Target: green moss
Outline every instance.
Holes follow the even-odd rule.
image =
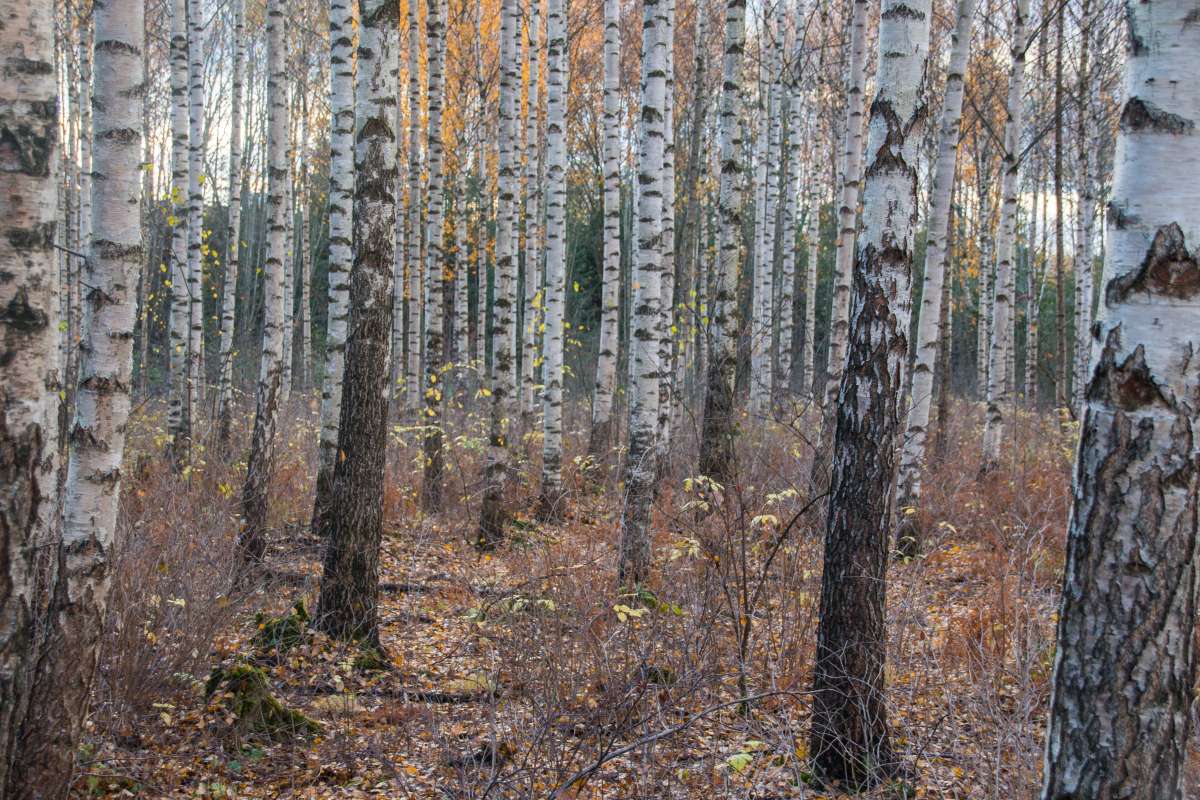
[[[393,667],[380,647],[363,644],[353,661],[354,669],[367,672],[376,671],[388,671]]]
[[[314,734],[321,731],[320,724],[302,713],[284,706],[271,694],[265,671],[246,663],[236,663],[228,667],[214,667],[205,686],[206,697],[210,698],[219,694],[221,704],[235,717],[238,730],[244,735],[261,736],[273,739],[280,739],[297,734]]]
[[[290,613],[277,617],[271,617],[261,612],[256,613],[255,619],[258,629],[254,642],[255,648],[262,654],[273,650],[278,653],[284,653],[302,643],[306,639],[309,617],[303,600],[297,600]]]

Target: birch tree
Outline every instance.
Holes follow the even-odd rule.
[[[274,440],[282,380],[284,304],[285,209],[284,194],[289,175],[287,156],[288,115],[283,23],[281,0],[269,0],[266,7],[268,132],[267,155],[267,193],[268,222],[264,268],[264,316],[261,355],[254,424],[242,498],[242,525],[237,542],[239,575],[243,577],[260,566],[265,554],[269,485],[274,469]]]
[[[0,139],[7,145],[0,149],[0,262],[10,274],[0,285],[0,387],[0,480],[5,488],[0,501],[0,661],[0,723],[0,794],[18,796],[23,770],[13,764],[23,743],[20,731],[30,707],[38,649],[39,612],[45,603],[45,587],[38,582],[42,555],[58,533],[52,524],[57,498],[56,446],[58,433],[58,369],[59,272],[53,239],[61,167],[55,69],[55,4],[46,0],[32,0],[10,6],[0,31]]]
[[[420,97],[420,51],[422,38],[418,33],[417,0],[412,0],[408,5],[408,98],[409,130],[408,171],[409,177],[408,208],[408,221],[404,237],[407,245],[405,293],[408,311],[404,370],[405,382],[405,409],[414,412],[419,404],[420,368],[420,340],[421,250],[422,173],[420,153],[421,116]]]
[[[776,388],[783,396],[790,398],[793,384],[792,346],[794,329],[794,296],[796,253],[796,225],[800,179],[802,100],[794,75],[796,65],[789,65],[788,77],[784,85],[787,104],[786,173],[783,179],[782,256],[778,310],[779,345],[777,359],[779,376]]]
[[[745,0],[727,0],[725,9],[719,127],[718,258],[707,347],[708,358],[699,465],[700,473],[724,483],[732,477],[734,468],[733,387],[737,334],[734,317],[739,256],[741,219],[742,137],[740,117],[742,113],[741,83],[745,41]]]
[[[393,123],[398,90],[398,40],[391,32],[398,29],[398,4],[385,0],[363,0],[357,55],[355,141],[354,261],[350,279],[350,329],[345,358],[345,377],[338,446],[340,454],[334,469],[334,489],[323,523],[322,535],[327,544],[317,617],[318,627],[334,638],[357,641],[379,649],[377,599],[383,508],[383,489],[388,412],[387,391],[392,306],[396,167],[396,130]]]
[[[429,59],[427,76],[428,120],[427,146],[428,164],[427,258],[425,272],[425,363],[424,416],[423,423],[424,475],[422,487],[422,503],[425,511],[436,512],[442,508],[443,460],[442,447],[443,433],[440,419],[443,396],[443,367],[445,344],[443,336],[446,254],[443,239],[444,202],[443,169],[442,113],[445,55],[445,0],[429,0],[426,22]]]
[[[358,0],[331,0],[329,13],[330,81],[330,174],[328,280],[328,308],[320,419],[318,466],[312,524],[312,531],[322,530],[322,514],[330,501],[339,427],[349,299],[349,276],[352,260],[354,169],[354,135],[355,123],[354,90],[356,56],[353,40],[358,14]],[[400,360],[398,351],[393,358]]]
[[[71,780],[71,764],[83,729],[103,636],[122,475],[126,425],[131,403],[133,334],[136,318],[136,283],[143,256],[140,212],[142,181],[143,3],[139,0],[110,0],[93,4],[95,55],[93,69],[94,147],[90,188],[93,193],[91,231],[82,277],[86,292],[83,298],[79,371],[75,396],[75,414],[69,435],[71,446],[64,492],[62,535],[54,602],[51,609],[52,651],[46,654],[39,681],[44,687],[36,715],[24,733],[47,748],[35,761],[40,796],[64,795]]]
[[[625,498],[622,511],[618,580],[623,585],[639,585],[648,577],[651,558],[649,522],[656,478],[657,452],[656,440],[659,399],[659,339],[654,333],[660,314],[660,284],[662,220],[662,193],[666,75],[666,53],[667,0],[643,0],[642,83],[638,117],[637,183],[639,187],[637,257],[634,279],[630,346],[632,363],[629,390],[629,440],[625,468]]]
[[[621,214],[620,201],[620,0],[604,0],[604,28],[603,61],[604,68],[603,117],[603,262],[599,341],[588,453],[597,457],[608,447],[613,437],[613,402],[619,341],[619,295],[621,268],[620,223]]]
[[[190,459],[190,443],[192,428],[192,415],[190,381],[190,317],[187,216],[185,212],[185,201],[189,190],[188,71],[187,0],[172,0],[170,48],[172,112],[172,179],[168,222],[171,226],[170,273],[171,302],[170,323],[170,373],[171,379],[167,422],[169,459],[178,473]]]
[[[234,58],[232,67],[231,84],[229,183],[229,205],[224,284],[222,295],[219,355],[219,382],[217,411],[219,443],[228,448],[232,419],[232,393],[233,343],[236,319],[238,278],[241,254],[241,211],[243,123],[242,112],[245,59],[245,15],[244,0],[232,0]]]
[[[533,414],[535,402],[535,363],[537,359],[537,342],[539,329],[538,310],[540,286],[540,209],[542,153],[539,140],[540,24],[540,0],[530,0],[528,8],[528,82],[526,92],[527,107],[525,133],[526,147],[525,181],[526,189],[525,236],[525,281],[524,285],[521,396],[522,414],[527,417]]]
[[[864,90],[867,40],[866,35],[868,0],[853,0],[850,51],[846,83],[846,104],[839,204],[837,211],[838,234],[835,261],[828,357],[826,369],[825,415],[824,438],[832,437],[836,403],[845,357],[850,307],[852,270],[855,252],[862,152]]]
[[[993,306],[991,338],[988,356],[987,403],[984,434],[983,470],[995,469],[999,462],[1005,410],[1009,401],[1008,347],[1007,337],[1013,311],[1012,296],[1012,279],[1016,234],[1016,221],[1019,199],[1019,174],[1021,158],[1020,136],[1023,111],[1023,94],[1029,0],[1017,0],[1013,25],[1012,62],[1005,130],[1000,231],[997,243],[997,266],[993,292]]]
[[[1129,34],[1114,179],[1109,207],[1103,305],[1092,336],[1090,367],[1074,480],[1041,798],[1080,797],[1179,800],[1184,796],[1184,765],[1191,726],[1196,667],[1194,640],[1198,589],[1196,556],[1198,473],[1196,386],[1200,383],[1200,365],[1193,355],[1200,343],[1200,251],[1200,219],[1195,212],[1196,187],[1200,178],[1200,72],[1195,55],[1200,48],[1200,27],[1194,24],[1195,3],[1184,0],[1128,4]]]
[[[546,264],[543,415],[543,460],[539,509],[540,516],[548,521],[561,519],[562,491],[561,465],[562,457],[563,346],[566,245],[566,90],[569,53],[566,38],[566,12],[564,0],[549,0],[547,8],[547,103]]]
[[[507,515],[503,497],[508,473],[508,440],[509,416],[515,392],[516,298],[516,253],[517,239],[515,227],[516,186],[517,166],[514,150],[517,102],[520,84],[513,54],[515,47],[514,27],[519,24],[516,0],[501,0],[499,126],[498,178],[497,182],[495,287],[491,318],[492,362],[488,380],[490,399],[488,447],[477,546],[484,549],[491,547],[502,537]]]
[[[894,477],[894,439],[899,427],[909,331],[911,276],[917,206],[917,152],[926,111],[923,105],[931,13],[930,1],[883,0],[878,34],[877,89],[870,113],[863,205],[863,226],[856,248],[847,357],[837,404],[832,482],[827,520],[817,645],[813,674],[813,708],[809,749],[819,774],[858,787],[873,785],[895,769],[884,704],[885,600],[891,484]]]
[[[911,381],[911,402],[900,462],[896,504],[900,514],[896,538],[898,549],[911,558],[919,550],[921,537],[917,512],[921,496],[921,480],[941,331],[943,287],[948,250],[949,216],[957,159],[964,91],[964,82],[977,0],[959,0],[951,41],[949,62],[941,114],[937,157],[931,194],[927,244],[924,263],[922,299],[917,331],[916,353]],[[949,380],[949,375],[942,374],[941,380]]]
[[[188,361],[190,414],[193,427],[200,412],[202,389],[204,379],[202,278],[203,214],[203,177],[205,164],[204,77],[203,32],[204,19],[201,0],[187,0],[188,104],[188,188],[187,201],[188,223],[187,260],[187,283],[189,318]]]

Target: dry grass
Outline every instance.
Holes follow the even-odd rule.
[[[131,449],[150,458],[126,485],[112,624],[79,793],[133,792],[142,796],[539,798],[832,797],[836,790],[811,788],[805,750],[808,687],[819,598],[822,502],[807,496],[812,414],[804,410],[792,424],[743,419],[737,482],[717,490],[686,473],[695,460],[695,431],[678,430],[673,472],[663,480],[655,508],[657,581],[643,597],[621,596],[614,584],[620,501],[617,469],[582,471],[583,409],[572,408],[567,423],[569,515],[563,526],[540,528],[523,511],[534,506],[541,439],[535,431],[522,438],[509,504],[519,513],[509,541],[496,554],[480,557],[468,545],[477,523],[482,421],[460,411],[450,418],[447,512],[429,519],[418,512],[419,458],[415,431],[401,422],[393,428],[385,507],[383,641],[395,668],[382,674],[355,671],[352,651],[315,636],[287,654],[263,659],[278,697],[323,721],[326,731],[311,741],[257,742],[243,740],[194,687],[212,665],[252,652],[254,610],[283,610],[297,597],[314,598],[321,551],[308,530],[316,423],[313,404],[298,398],[281,433],[279,468],[272,494],[272,564],[287,580],[242,598],[226,594],[243,464],[199,463],[185,486],[153,459],[157,414],[139,415]],[[1038,781],[1067,507],[1073,433],[1047,418],[1019,411],[1002,470],[977,481],[981,412],[961,403],[952,415],[947,458],[928,474],[922,518],[928,535],[925,557],[891,567],[889,587],[889,698],[894,739],[911,777],[879,787],[877,797],[998,798],[1034,796]],[[748,694],[761,697],[747,707],[730,702]]]

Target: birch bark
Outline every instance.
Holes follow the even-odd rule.
[[[339,426],[348,314],[349,273],[352,261],[354,166],[354,88],[356,57],[353,41],[358,15],[358,0],[330,0],[330,175],[328,281],[328,312],[320,416],[318,467],[312,524],[312,531],[321,530],[322,515],[330,500]]]
[[[222,295],[219,355],[218,422],[218,439],[223,447],[228,447],[232,420],[232,391],[233,343],[236,319],[237,291],[241,252],[241,206],[243,122],[242,113],[245,60],[245,15],[244,0],[232,0],[234,58],[231,77],[232,81],[230,121],[229,206],[224,283]],[[143,374],[146,369],[143,356]]]
[[[607,449],[613,438],[613,400],[619,344],[619,297],[621,266],[620,226],[621,220],[620,175],[620,0],[604,0],[604,36],[603,53],[604,75],[603,114],[603,285],[601,295],[599,346],[588,453],[597,457]]]
[[[389,364],[393,284],[397,129],[394,124],[398,90],[398,4],[389,0],[362,0],[355,91],[355,146],[354,261],[350,278],[350,328],[345,357],[345,378],[332,497],[323,521],[322,537],[327,543],[316,621],[318,627],[333,638],[358,642],[379,650],[377,603],[387,436]]]
[[[1200,199],[1200,84],[1196,54],[1200,47],[1200,26],[1194,25],[1195,4],[1186,0],[1160,0],[1128,5],[1129,33],[1113,186],[1109,208],[1102,308],[1091,338],[1090,372],[1076,463],[1044,772],[1043,799],[1078,797],[1178,800],[1184,796],[1184,762],[1191,726],[1196,667],[1194,630],[1198,597],[1197,557],[1197,499],[1200,489],[1196,394],[1200,365],[1193,356],[1200,343],[1200,220],[1194,212]]]
[[[6,678],[0,682],[0,794],[13,796],[36,785],[37,775],[27,776],[16,760],[22,747],[32,744],[19,734],[33,695],[33,677],[38,658],[38,627],[49,591],[38,579],[44,562],[38,557],[54,543],[57,531],[52,521],[57,507],[56,458],[58,433],[59,333],[59,264],[53,247],[61,167],[55,62],[55,4],[44,0],[12,4],[0,29],[0,124],[0,140],[10,143],[0,150],[0,261],[10,273],[0,288],[0,420],[0,484],[5,487],[0,503],[0,671]]]
[[[287,102],[282,0],[267,0],[267,100],[268,104],[267,193],[268,222],[264,266],[264,317],[259,379],[256,394],[256,409],[242,502],[243,523],[237,541],[239,580],[260,568],[265,553],[269,486],[274,466],[274,440],[281,389],[284,309],[285,208],[283,195],[289,178],[287,155]]]
[[[566,89],[569,52],[566,37],[566,13],[564,0],[549,0],[547,10],[547,79],[546,290],[544,352],[543,429],[543,460],[539,509],[541,518],[553,521],[561,519],[563,495],[561,474],[562,452],[563,347],[566,244]]]
[[[1029,0],[1017,0],[1013,25],[1012,62],[1005,131],[1000,232],[997,243],[997,266],[994,289],[991,337],[988,360],[987,405],[984,434],[983,469],[990,470],[999,464],[1005,412],[1009,403],[1008,334],[1013,310],[1012,297],[1013,260],[1016,242],[1016,218],[1019,200],[1020,140],[1023,111],[1023,94]]]
[[[891,489],[895,463],[894,440],[901,423],[901,397],[907,358],[913,253],[917,207],[917,154],[926,113],[923,97],[927,64],[931,6],[929,0],[883,0],[879,26],[876,94],[871,107],[863,201],[863,227],[856,248],[853,297],[846,363],[835,413],[837,419],[813,687],[813,708],[810,750],[818,773],[856,787],[871,786],[897,769],[889,738],[884,693],[886,572]]]
[[[742,112],[741,84],[745,42],[745,0],[726,0],[723,38],[722,83],[719,128],[720,179],[718,193],[718,246],[719,260],[714,278],[714,291],[710,296],[712,307],[707,350],[709,354],[699,462],[700,473],[720,482],[728,482],[734,471],[733,386],[736,357],[737,324],[734,318],[741,229],[742,134],[740,120]]]
[[[956,169],[964,89],[964,80],[970,48],[971,34],[977,0],[959,0],[942,107],[937,160],[935,167],[928,227],[929,231],[925,255],[922,300],[919,318],[906,433],[900,461],[896,505],[900,516],[896,538],[899,552],[911,557],[919,550],[921,534],[917,512],[921,496],[921,480],[941,330],[943,287],[948,247],[950,205]]]

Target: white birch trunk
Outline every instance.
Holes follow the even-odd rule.
[[[719,124],[719,150],[720,172],[718,203],[718,261],[711,304],[710,333],[708,339],[708,370],[699,464],[700,473],[719,481],[727,481],[733,470],[733,385],[737,343],[737,326],[734,318],[741,232],[742,128],[740,120],[742,112],[741,84],[745,42],[745,3],[741,0],[727,0],[725,8],[721,102]]]
[[[420,59],[422,38],[419,34],[415,0],[408,5],[408,57],[409,161],[408,224],[404,235],[407,245],[405,298],[407,307],[406,354],[404,365],[405,391],[404,408],[414,413],[420,403],[420,320],[422,273],[421,240],[422,199],[420,133],[421,112],[420,89]]]
[[[192,425],[199,418],[205,378],[203,351],[202,245],[203,241],[203,181],[205,153],[204,138],[204,91],[203,10],[201,0],[188,0],[187,10],[188,24],[187,48],[188,52],[188,106],[189,128],[188,151],[188,214],[187,281],[189,309],[189,338],[188,349],[189,390]]]
[[[1013,27],[1012,62],[1005,131],[1000,232],[997,243],[997,266],[994,287],[991,339],[988,361],[987,406],[984,434],[983,467],[988,470],[998,465],[1003,435],[1004,415],[1009,402],[1008,357],[1008,334],[1013,309],[1011,289],[1016,235],[1016,217],[1019,200],[1020,138],[1023,109],[1023,92],[1029,0],[1017,0]]]
[[[60,586],[65,595],[57,603],[54,623],[59,637],[54,649],[56,691],[69,698],[87,697],[95,674],[110,582],[109,559],[114,544],[126,426],[131,404],[133,337],[136,318],[136,284],[143,256],[140,210],[142,182],[143,0],[108,0],[93,6],[96,48],[94,83],[94,159],[91,186],[94,196],[89,253],[83,267],[84,297],[75,415],[69,436],[71,448],[64,494]],[[69,742],[75,742],[84,722],[84,706],[66,709],[71,731]]]
[[[229,441],[232,418],[232,389],[233,341],[236,320],[237,292],[241,250],[241,204],[243,120],[242,113],[245,60],[245,15],[244,0],[233,0],[233,52],[230,133],[229,182],[229,208],[225,272],[221,308],[221,323],[219,353],[219,382],[217,411],[220,442],[227,447]],[[142,371],[146,369],[143,358]],[[143,332],[143,340],[148,339]]]
[[[618,582],[633,586],[647,580],[651,564],[650,515],[658,456],[656,437],[660,394],[660,338],[654,334],[660,322],[660,280],[662,260],[662,229],[664,125],[667,62],[666,45],[669,0],[643,0],[642,83],[639,115],[640,125],[637,165],[639,193],[636,267],[633,280],[632,329],[630,342],[632,366],[629,393],[629,440],[625,468],[625,499],[622,511]]]
[[[535,366],[538,351],[537,344],[540,326],[539,313],[541,284],[540,204],[542,169],[542,156],[539,133],[540,31],[540,0],[529,0],[528,17],[528,82],[526,92],[525,148],[526,152],[525,175],[526,194],[525,217],[525,270],[523,320],[521,395],[522,413],[527,417],[533,414],[536,401],[534,387],[536,383]]]
[[[358,14],[358,0],[330,0],[330,173],[328,279],[328,310],[320,417],[318,468],[312,530],[321,530],[321,517],[330,500],[339,426],[349,301],[349,274],[352,263],[352,252],[354,173],[354,85],[356,66],[354,36]]]
[[[283,289],[284,303],[282,357],[282,370],[280,400],[281,406],[286,409],[290,400],[293,381],[295,314],[295,290],[296,268],[295,237],[295,201],[296,173],[294,143],[294,131],[289,123],[288,152],[288,174],[284,204],[285,208],[284,253],[284,285]],[[294,111],[289,104],[289,112]],[[292,115],[293,123],[296,116]]]
[[[34,689],[33,674],[38,660],[37,641],[47,588],[39,580],[43,558],[58,534],[54,521],[57,505],[57,459],[60,351],[59,264],[53,245],[62,167],[55,69],[55,3],[33,0],[6,7],[0,38],[0,137],[6,144],[0,151],[0,261],[10,273],[0,286],[0,370],[0,471],[5,494],[0,506],[0,656],[0,760],[0,794],[20,795],[10,780],[16,753],[26,743],[21,733]]]
[[[542,519],[557,520],[562,517],[562,443],[563,355],[566,243],[566,97],[568,54],[564,0],[549,0],[547,10],[547,85],[546,278],[543,399],[543,457],[539,510]]]
[[[808,258],[805,277],[805,312],[804,371],[804,394],[815,401],[819,401],[815,356],[817,281],[820,241],[820,221],[821,201],[818,189],[820,183],[814,169],[814,174],[810,176],[809,199],[809,214],[807,236]]]
[[[868,0],[853,0],[850,53],[846,86],[847,96],[842,163],[842,181],[838,211],[838,236],[835,260],[829,350],[826,372],[826,420],[832,420],[832,406],[836,403],[845,356],[849,319],[852,269],[854,257],[862,155],[863,113],[866,52],[866,33]],[[825,435],[832,436],[832,431],[826,431]]]
[[[659,315],[656,330],[660,343],[658,356],[659,374],[659,400],[656,432],[659,455],[658,469],[660,473],[665,469],[669,458],[673,409],[679,398],[674,378],[677,330],[674,305],[675,283],[675,232],[674,101],[674,52],[675,0],[664,0],[666,13],[662,28],[664,67],[663,136],[663,170],[661,179],[662,213],[660,240],[660,256]]]
[[[754,239],[753,280],[750,330],[751,362],[749,395],[751,415],[761,418],[767,414],[769,395],[769,370],[770,358],[769,335],[770,326],[767,296],[770,292],[769,257],[766,252],[769,224],[767,202],[769,175],[768,163],[770,134],[772,123],[770,92],[770,68],[766,63],[770,58],[765,51],[760,56],[760,65],[758,79],[758,102],[755,108],[756,113],[754,153]],[[771,35],[765,32],[764,39]]]
[[[171,306],[169,338],[171,382],[167,421],[170,459],[178,472],[190,459],[190,441],[192,433],[192,410],[189,374],[190,320],[188,253],[188,216],[186,207],[189,188],[188,123],[188,40],[186,0],[172,0],[170,49],[172,108],[172,175],[169,222],[172,230],[170,266]]]
[[[243,524],[237,540],[239,571],[243,574],[259,567],[265,554],[269,485],[274,467],[274,441],[282,379],[284,304],[285,209],[284,196],[289,179],[288,138],[287,75],[285,61],[282,0],[267,0],[267,97],[268,107],[267,190],[268,221],[264,267],[264,317],[259,380],[256,395],[256,410],[242,501]]]
[[[443,146],[442,135],[444,71],[446,54],[445,19],[445,0],[428,0],[426,21],[428,62],[427,82],[428,116],[427,150],[428,156],[428,211],[426,217],[427,258],[425,272],[425,362],[423,440],[425,458],[422,491],[422,507],[432,513],[441,510],[443,470],[441,414],[443,391],[445,343],[444,339],[445,305],[444,291],[447,259],[444,238]]]
[[[966,69],[970,48],[971,34],[977,0],[959,0],[951,45],[950,57],[941,114],[937,159],[935,164],[923,275],[923,291],[916,338],[916,354],[913,369],[907,425],[901,456],[897,487],[897,508],[900,515],[897,544],[900,551],[912,557],[919,548],[920,533],[916,513],[921,497],[921,480],[941,331],[941,307],[949,231],[949,214],[956,168]]]
[[[613,422],[612,413],[619,342],[619,295],[621,268],[620,229],[621,216],[620,195],[620,0],[604,0],[604,37],[603,52],[604,74],[603,115],[603,284],[601,296],[599,343],[588,454],[597,456],[606,450],[613,437]]]
[[[1185,794],[1185,762],[1194,709],[1196,662],[1194,636],[1198,598],[1197,497],[1200,493],[1200,414],[1196,401],[1200,364],[1194,356],[1200,344],[1200,217],[1196,213],[1200,183],[1200,32],[1193,0],[1158,0],[1128,5],[1129,27],[1124,89],[1108,223],[1102,307],[1091,338],[1091,365],[1076,463],[1044,771],[1043,798],[1126,798],[1130,800],[1181,800]]]
[[[883,0],[878,34],[877,91],[871,107],[863,199],[863,228],[855,248],[854,285],[846,361],[837,402],[832,475],[825,541],[817,648],[813,672],[813,709],[810,748],[815,769],[825,779],[837,779],[853,787],[866,788],[889,776],[896,764],[890,744],[884,695],[886,649],[885,598],[891,487],[895,476],[895,440],[902,422],[902,394],[907,357],[917,205],[918,150],[927,113],[924,102],[931,10],[930,0]]]
[[[507,515],[503,497],[508,473],[508,432],[516,387],[515,382],[517,246],[516,214],[518,165],[515,150],[520,75],[514,57],[519,11],[517,0],[502,0],[500,42],[499,148],[496,215],[496,245],[495,284],[491,330],[493,356],[490,373],[489,443],[477,546],[484,548],[492,547],[502,537]]]
[[[470,357],[468,276],[468,258],[467,235],[468,216],[466,199],[467,189],[461,165],[455,183],[454,224],[455,236],[454,293],[454,357],[459,369],[460,382],[463,367],[468,364]]]
[[[793,356],[792,347],[794,331],[794,289],[797,246],[796,241],[796,229],[800,173],[802,105],[800,92],[792,77],[784,84],[787,104],[787,171],[783,181],[783,210],[781,240],[782,256],[780,281],[778,326],[779,330],[777,361],[778,367],[778,382],[776,389],[781,395],[790,398],[792,389]]]

